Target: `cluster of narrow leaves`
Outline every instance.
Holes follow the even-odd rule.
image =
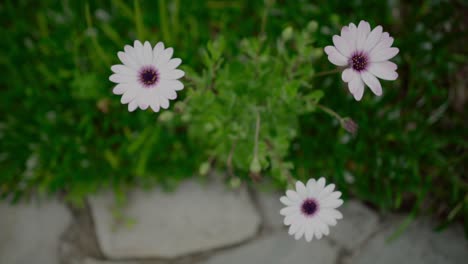
[[[322,95],[322,91],[312,89],[308,83],[314,74],[313,61],[322,55],[322,48],[315,47],[311,32],[317,27],[313,22],[304,30],[293,34],[292,28],[286,28],[273,46],[267,45],[262,37],[242,40],[239,46],[240,51],[238,56],[227,61],[223,59],[224,42],[222,38],[210,43],[204,53],[203,60],[206,70],[199,75],[192,73],[188,74],[187,97],[183,104],[182,119],[187,124],[189,137],[203,153],[205,160],[200,166],[200,173],[204,175],[212,166],[225,170],[232,176],[244,177],[248,175],[254,179],[260,178],[260,172],[268,174],[284,183],[294,165],[286,159],[292,141],[298,133],[299,116],[315,110],[318,101]]]

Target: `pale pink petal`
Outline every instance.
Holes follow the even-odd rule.
[[[137,63],[126,54],[126,53],[119,51],[118,54],[118,56],[120,60],[124,65],[128,66],[133,69],[136,70],[138,70],[139,67]]]
[[[169,87],[161,86],[160,88],[160,92],[168,99],[173,100],[177,98],[177,94],[174,90]]]
[[[145,65],[148,65],[152,63],[153,58],[153,54],[151,44],[147,41],[145,41],[143,49],[143,61]]]
[[[178,79],[184,76],[185,74],[185,72],[181,70],[177,69],[174,70],[162,73],[161,74],[161,79],[169,80],[173,80]]]
[[[370,27],[369,23],[365,21],[361,21],[358,26],[357,36],[356,41],[356,49],[359,50],[363,50],[365,42],[369,33],[370,33]]]
[[[159,102],[158,100],[154,100],[154,97],[153,100],[150,105],[151,109],[155,112],[159,112],[160,109]]]
[[[372,74],[366,71],[361,73],[361,76],[364,82],[371,90],[375,95],[380,96],[382,95],[382,88],[380,83],[378,79]]]
[[[138,106],[136,101],[131,101],[128,105],[128,111],[131,112],[132,112],[137,109]]]
[[[290,190],[287,190],[286,193],[287,196],[291,201],[296,202],[300,202],[301,200],[301,199],[298,194],[294,191]]]
[[[383,31],[381,26],[376,26],[378,27],[374,28],[367,38],[365,43],[364,46],[364,50],[367,51],[371,51],[374,47],[380,40],[382,35],[382,31]]]
[[[117,65],[113,65],[111,68],[111,69],[113,72],[128,75],[136,75],[136,71],[133,69],[129,67],[124,65],[119,64]]]
[[[123,95],[121,98],[121,102],[122,104],[126,104],[130,102],[136,98],[137,96],[137,91],[134,89],[130,90],[127,90]]]
[[[289,197],[283,196],[280,199],[281,203],[282,203],[287,206],[291,206],[296,204],[288,198]]]
[[[359,73],[354,79],[349,82],[349,89],[350,91],[353,95],[355,99],[355,100],[359,101],[362,99],[364,91],[364,82],[363,82],[361,77]]]
[[[351,81],[355,76],[357,73],[353,70],[350,68],[346,68],[342,73],[342,80],[347,83]]]
[[[306,199],[308,195],[308,192],[305,186],[302,182],[298,181],[296,183],[296,190],[299,195],[302,199]]]
[[[155,62],[156,67],[164,67],[164,65],[168,63],[171,58],[173,54],[173,48],[168,48],[162,52],[160,56],[159,55],[157,59]]]
[[[324,51],[328,54],[328,58],[330,62],[338,66],[344,66],[348,64],[348,59],[341,54],[335,47],[331,46],[327,46]]]
[[[349,58],[351,54],[350,46],[346,40],[339,36],[335,35],[334,37],[333,35],[333,42],[336,48],[344,57]]]
[[[159,99],[160,107],[164,109],[168,109],[169,107],[169,100],[167,98],[159,97]]]
[[[398,76],[398,75],[395,70],[397,69],[397,65],[394,63],[389,61],[385,61],[383,62],[378,62],[370,63],[368,70],[371,73],[377,77],[384,80],[396,80]]]
[[[381,50],[374,49],[370,55],[370,61],[373,62],[379,62],[388,60],[392,58],[398,54],[399,50],[398,48],[386,48],[384,49],[379,49]]]
[[[134,49],[138,62],[143,63],[144,63],[145,59],[144,61],[143,46],[143,45],[139,40],[135,40],[134,43]]]
[[[158,58],[162,53],[164,50],[164,44],[162,42],[158,42],[155,46],[153,50],[153,64],[155,64],[158,59]]]

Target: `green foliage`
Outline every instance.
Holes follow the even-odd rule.
[[[203,54],[203,60],[206,70],[200,75],[188,75],[193,86],[188,88],[186,101],[187,105],[182,113],[182,118],[188,128],[188,135],[192,142],[197,142],[200,152],[210,160],[214,160],[232,175],[248,175],[248,171],[253,178],[262,171],[267,174],[269,170],[274,179],[283,184],[287,182],[287,176],[291,177],[292,163],[285,159],[289,152],[291,142],[297,137],[299,126],[299,116],[312,112],[321,94],[320,90],[307,89],[308,83],[314,72],[313,64],[322,54],[322,49],[313,46],[312,32],[305,30],[293,36],[289,27],[283,36],[270,44],[263,38],[249,38],[240,41],[239,54],[234,58],[225,61],[223,57],[225,42],[223,38],[209,43]],[[286,46],[295,46],[291,51]]]
[[[137,0],[57,1],[6,0],[0,3],[0,33],[4,37],[0,43],[0,89],[0,197],[14,199],[33,193],[63,193],[71,202],[80,203],[85,196],[102,188],[112,188],[122,193],[129,187],[160,185],[170,189],[183,179],[199,174],[204,176],[212,169],[226,170],[231,176],[230,185],[235,187],[246,181],[268,179],[277,187],[286,188],[288,178],[305,179],[324,175],[348,196],[353,196],[386,210],[411,210],[415,213],[429,212],[441,218],[444,224],[462,219],[468,228],[468,185],[464,170],[467,163],[467,131],[463,66],[466,62],[464,15],[467,5],[457,1],[390,1],[368,2],[359,0],[299,1],[250,1]],[[112,85],[108,80],[111,65],[118,63],[117,52],[135,39],[164,42],[168,46],[174,46],[176,56],[183,59],[186,87],[169,109],[158,114],[147,112],[128,113],[117,97],[111,94]],[[393,36],[400,53],[396,59],[400,76],[396,82],[383,82],[384,96],[376,98],[367,90],[362,102],[354,102],[338,75],[321,75],[334,69],[321,52],[343,25],[366,18],[373,26],[380,24]],[[355,137],[342,129],[339,121],[319,110],[318,101],[343,116],[349,117],[359,124],[359,131]]]

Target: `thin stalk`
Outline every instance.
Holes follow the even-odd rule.
[[[337,113],[333,110],[327,107],[317,103],[318,104],[315,104],[318,108],[330,115],[336,118],[341,122],[342,119],[343,121],[343,117],[342,117]]]
[[[341,72],[342,69],[338,68],[336,69],[327,71],[319,72],[315,74],[314,74],[313,78],[316,78],[317,77],[329,75]]]

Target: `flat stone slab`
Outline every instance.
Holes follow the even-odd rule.
[[[331,264],[335,264],[337,261],[339,250],[336,246],[332,245],[327,239],[315,240],[309,243],[303,240],[296,241],[293,237],[289,236],[286,231],[281,231],[254,241],[235,249],[220,252],[201,264],[237,264],[241,263],[264,264],[281,264],[304,263]]]
[[[139,264],[138,262],[134,261],[115,261],[99,260],[91,258],[87,258],[77,263],[82,264]]]
[[[71,220],[71,215],[65,205],[55,200],[40,201],[34,201],[27,203],[23,202],[15,205],[11,205],[5,202],[0,203],[0,263],[11,264],[59,264],[58,252],[60,237],[68,226]]]
[[[433,232],[434,225],[429,220],[421,219],[414,222],[398,237],[394,240],[389,242],[387,241],[401,225],[405,219],[398,218],[389,222],[384,229],[373,237],[353,256],[346,261],[347,264],[375,264],[377,259],[379,264],[409,263],[414,264],[458,264],[465,263],[468,258],[468,243],[464,236],[463,230],[461,226],[454,226],[442,232]]]
[[[211,182],[203,185],[191,180],[181,184],[175,192],[168,193],[155,189],[149,192],[137,190],[128,195],[128,203],[121,213],[125,216],[133,220],[135,224],[130,227],[126,226],[115,227],[115,218],[113,214],[114,202],[113,194],[105,193],[89,198],[97,236],[100,247],[105,256],[112,259],[139,258],[173,258],[193,253],[231,245],[239,243],[255,235],[260,225],[261,220],[252,203],[245,189],[230,191],[223,184]]]
[[[353,250],[360,247],[362,243],[374,233],[379,227],[379,220],[377,214],[358,201],[352,200],[345,202],[342,207],[337,209],[343,214],[343,219],[339,220],[336,226],[330,228],[330,238],[340,245],[344,246],[347,250]]]
[[[283,223],[284,216],[279,214],[280,210],[285,206],[280,202],[280,198],[283,194],[275,192],[257,192],[257,196],[264,218],[264,224],[266,228],[272,229],[276,229],[287,228]]]

